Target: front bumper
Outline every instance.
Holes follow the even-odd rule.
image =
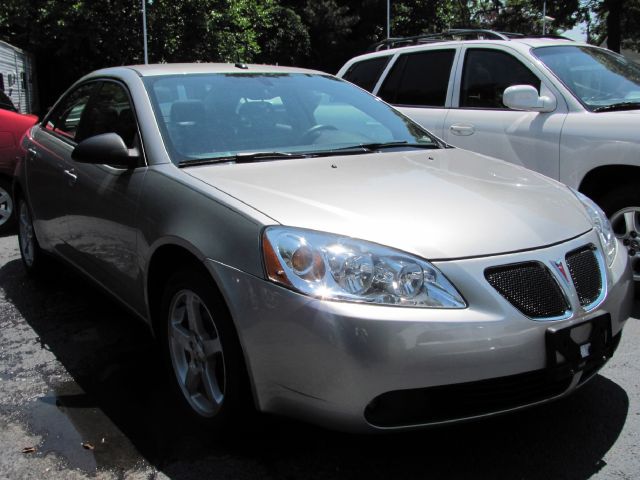
[[[546,333],[548,329],[574,325],[604,315],[611,315],[611,333],[616,341],[631,310],[633,298],[633,281],[625,251],[621,248],[606,276],[607,294],[597,307],[587,313],[576,305],[568,319],[553,321],[542,321],[526,318],[485,281],[484,270],[489,267],[516,262],[539,261],[546,264],[585,244],[600,245],[593,231],[570,241],[543,249],[489,257],[434,263],[465,296],[469,307],[457,310],[396,307],[324,301],[304,296],[210,260],[207,265],[225,296],[242,344],[258,408],[263,411],[286,415],[340,430],[369,431],[415,427],[495,414],[558,398],[571,392],[604,364],[590,365],[588,373],[574,372],[564,382],[515,404],[496,403],[494,408],[465,410],[449,416],[402,416],[393,421],[378,421],[371,413],[390,392],[429,392],[429,387],[459,386],[461,395],[469,395],[466,386],[500,384],[515,379],[525,387],[547,375]],[[420,403],[423,397],[419,394],[407,399],[401,395],[389,404],[393,410]],[[501,395],[501,390],[489,389],[487,395]]]

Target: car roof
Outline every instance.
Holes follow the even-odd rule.
[[[326,74],[323,72],[299,68],[266,65],[235,63],[165,63],[161,64],[133,65],[128,66],[107,68],[92,72],[91,76],[116,75],[124,69],[132,70],[142,77],[166,75],[189,74],[218,73],[289,73],[316,74]]]
[[[352,58],[346,63],[352,63],[353,60],[377,57],[399,53],[420,51],[432,49],[437,49],[462,45],[473,45],[477,46],[488,45],[501,45],[508,46],[523,51],[527,51],[532,48],[547,46],[585,46],[594,48],[598,47],[581,42],[565,39],[537,38],[525,37],[523,38],[512,38],[505,40],[488,39],[480,40],[451,40],[431,42],[380,50],[363,54]]]

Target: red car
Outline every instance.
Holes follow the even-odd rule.
[[[6,233],[12,226],[15,221],[14,206],[11,194],[11,188],[14,170],[17,162],[23,154],[20,144],[20,139],[27,129],[37,122],[38,116],[18,113],[10,99],[0,91],[0,234]]]

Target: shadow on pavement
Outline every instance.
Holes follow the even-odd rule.
[[[322,479],[343,478],[506,478],[531,479],[587,478],[604,466],[603,457],[616,440],[624,425],[630,403],[625,390],[601,375],[566,400],[520,413],[459,425],[392,435],[357,436],[331,432],[284,419],[262,416],[233,435],[187,427],[170,400],[154,342],[145,326],[84,280],[60,265],[52,277],[38,280],[26,277],[19,259],[0,268],[0,286],[40,339],[41,347],[51,350],[74,381],[49,380],[50,394],[33,402],[24,414],[30,428],[45,438],[39,452],[51,451],[65,457],[70,467],[92,472],[104,469],[124,472],[139,465],[141,456],[172,479],[229,478],[239,479],[288,478]],[[92,442],[93,451],[67,447],[80,442]]]

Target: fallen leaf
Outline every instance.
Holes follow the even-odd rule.
[[[83,444],[82,442],[82,447],[85,449],[89,450],[93,450],[95,449],[94,445],[88,442],[84,442]]]
[[[36,452],[36,448],[31,446],[32,447],[25,447],[22,449],[22,453],[25,454],[33,453]]]

